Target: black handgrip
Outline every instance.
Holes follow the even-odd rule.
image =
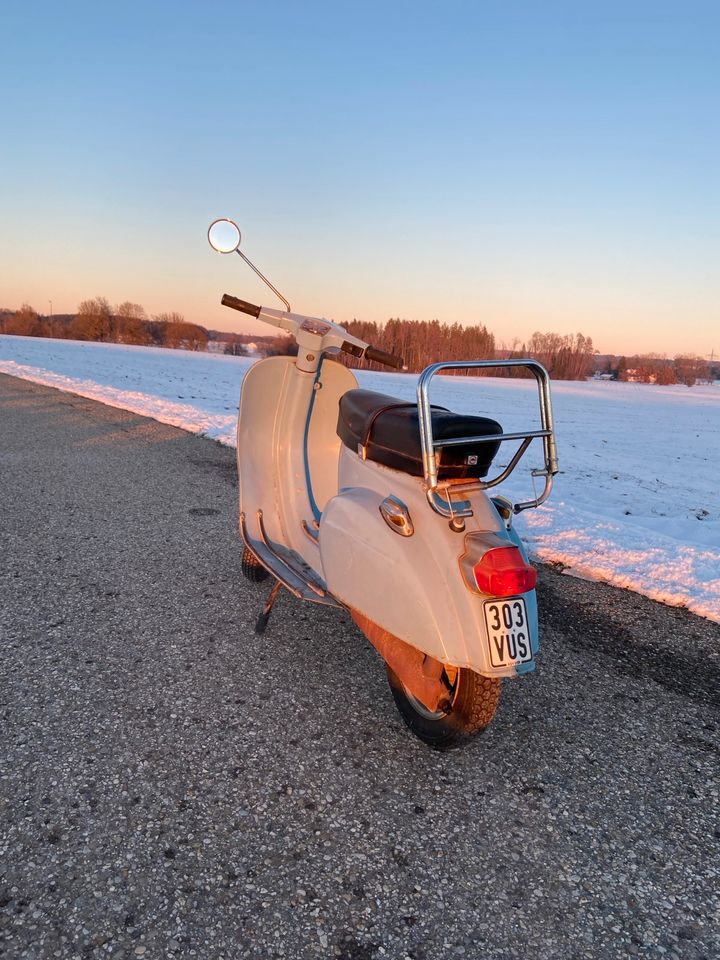
[[[365,359],[370,360],[392,367],[399,369],[405,369],[404,359],[371,346],[368,346],[365,352]]]
[[[224,294],[221,300],[222,305],[230,307],[244,313],[248,314],[257,318],[263,308],[250,303],[228,294]]]

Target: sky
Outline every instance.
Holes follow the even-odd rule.
[[[218,256],[207,246],[206,226],[219,215],[235,218],[243,231],[243,250],[302,314],[382,322],[391,317],[485,324],[502,344],[520,343],[536,330],[586,334],[602,353],[720,354],[720,5],[714,2],[422,2],[201,2],[49,3],[4,1],[2,8],[4,46],[0,72],[4,137],[0,155],[0,306],[16,308],[26,301],[42,312],[73,313],[81,300],[98,295],[141,303],[150,314],[173,310],[210,328],[261,333],[269,329],[219,305],[223,291],[275,308],[279,303],[237,256]]]

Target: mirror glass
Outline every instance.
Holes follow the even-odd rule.
[[[213,222],[208,229],[208,239],[210,244],[217,252],[224,253],[231,253],[238,249],[241,239],[241,234],[237,225],[231,220],[225,218],[221,218]]]

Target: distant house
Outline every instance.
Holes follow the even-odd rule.
[[[643,370],[634,368],[628,368],[624,379],[628,382],[637,382],[655,384],[657,380],[656,374],[644,372]]]

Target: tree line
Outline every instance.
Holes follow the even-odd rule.
[[[409,371],[418,372],[430,364],[440,360],[447,361],[467,359],[489,359],[495,356],[495,338],[483,325],[463,326],[457,323],[450,325],[441,323],[437,320],[429,321],[411,321],[392,318],[382,325],[372,322],[353,320],[346,326],[348,333],[379,349],[403,358]],[[388,368],[376,363],[360,362],[344,353],[341,358],[350,366],[359,366],[382,370]]]
[[[494,335],[483,325],[444,324],[437,320],[420,322],[391,318],[384,324],[353,319],[346,327],[350,334],[386,352],[403,357],[409,371],[416,372],[439,360],[452,361],[533,357],[541,361],[555,379],[581,379],[590,373],[593,353],[592,341],[581,334],[570,336],[535,333],[527,344],[515,344],[511,350],[497,348]],[[212,334],[200,325],[189,323],[179,313],[161,313],[150,319],[141,305],[126,301],[112,308],[105,297],[96,297],[81,302],[76,315],[42,316],[26,303],[18,311],[0,310],[0,333],[205,350]],[[298,351],[293,339],[283,335],[267,337],[213,332],[213,338],[226,340],[225,352],[235,356],[247,354],[246,343],[252,340],[263,355],[292,355]],[[387,368],[374,362],[360,361],[344,353],[338,358],[347,365],[382,370]],[[524,376],[526,371],[516,368],[511,370],[490,370],[489,375]]]
[[[503,358],[508,359],[532,358],[538,361],[546,368],[553,379],[560,380],[582,380],[592,373],[595,365],[594,358],[596,353],[591,338],[579,333],[565,335],[535,332],[526,343],[514,344],[512,348],[503,352]],[[507,368],[494,374],[504,376],[529,376],[520,368]]]
[[[0,332],[8,334],[142,345],[153,345],[198,350],[205,349],[209,338],[208,331],[199,325],[187,322],[178,312],[164,312],[149,318],[141,305],[126,301],[113,308],[104,296],[82,300],[75,315],[40,315],[28,304],[23,304],[19,311],[0,310]]]
[[[616,379],[661,384],[694,383],[698,380],[720,376],[720,366],[692,356],[680,355],[671,360],[657,354],[630,357],[610,356],[598,359],[591,338],[580,333],[566,335],[536,332],[526,341],[498,345],[493,334],[483,325],[444,324],[437,320],[421,322],[392,318],[383,324],[354,319],[346,326],[349,333],[387,352],[403,357],[409,370],[414,373],[439,360],[535,358],[545,366],[553,379],[580,380],[595,373]],[[252,341],[261,355],[294,354],[298,349],[293,339],[282,335],[265,336],[210,331],[200,325],[188,322],[178,312],[165,312],[149,317],[141,305],[127,301],[112,307],[105,297],[97,297],[81,301],[76,314],[41,315],[26,303],[18,310],[0,309],[0,333],[205,350],[210,340],[224,340],[226,354],[247,355],[246,344]],[[341,354],[340,359],[348,365],[381,370],[388,368]],[[488,371],[491,376],[525,376],[521,367]]]
[[[354,320],[347,327],[349,333],[387,352],[403,357],[409,371],[418,372],[436,361],[491,360],[530,358],[540,361],[547,368],[552,378],[566,380],[583,379],[593,371],[595,353],[591,339],[581,334],[569,335],[536,332],[526,343],[515,343],[511,348],[497,347],[494,335],[483,325],[442,324],[438,321],[422,322],[392,319],[382,325]],[[488,369],[487,376],[523,377],[532,375],[520,367]],[[350,366],[366,365],[344,354],[341,359]],[[371,368],[388,369],[372,363]],[[467,371],[458,370],[461,375]]]

